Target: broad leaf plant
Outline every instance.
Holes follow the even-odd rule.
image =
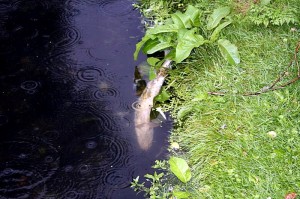
[[[202,12],[192,5],[188,5],[187,10],[183,13],[179,11],[171,14],[171,18],[167,19],[163,25],[157,25],[147,30],[145,35],[142,39],[136,46],[136,50],[134,53],[134,59],[136,60],[141,49],[146,54],[152,54],[159,51],[170,50],[170,53],[164,58],[180,63],[184,60],[189,57],[193,49],[201,46],[205,44],[211,44],[217,41],[222,56],[231,64],[238,64],[240,60],[237,47],[229,41],[225,39],[218,40],[219,34],[221,30],[231,24],[231,21],[229,16],[230,12],[230,7],[222,7],[214,10],[212,14],[209,17],[207,21],[206,27],[202,24],[200,19]],[[205,29],[213,32],[207,40],[200,33],[200,29]]]

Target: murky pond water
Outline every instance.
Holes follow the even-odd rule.
[[[148,151],[141,150],[136,140],[134,122],[134,110],[131,105],[137,99],[132,85],[135,62],[132,57],[136,42],[142,37],[139,15],[131,6],[132,2],[127,0],[1,0],[0,4],[0,109],[0,198],[80,198],[87,199],[92,198],[124,199],[143,198],[129,188],[132,177],[150,172],[150,167],[154,160],[164,157],[168,130],[171,124],[167,122],[160,127],[155,128],[152,146]]]

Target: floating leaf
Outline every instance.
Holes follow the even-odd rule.
[[[170,167],[170,169],[175,175],[179,180],[185,183],[187,183],[191,178],[191,171],[187,163],[184,159],[175,157],[171,157],[169,161]]]
[[[207,29],[210,30],[211,30],[217,26],[223,18],[227,16],[230,12],[230,8],[228,7],[220,7],[222,8],[215,9],[210,17],[209,17],[207,25]]]
[[[181,199],[185,198],[189,198],[190,194],[188,192],[184,192],[176,191],[178,192],[173,192],[173,194],[176,198]]]
[[[220,39],[219,41],[218,39],[218,45],[222,55],[230,64],[235,65],[233,64],[238,64],[240,63],[240,59],[237,47],[229,41],[224,39]]]

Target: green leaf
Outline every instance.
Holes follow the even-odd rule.
[[[148,35],[145,35],[142,39],[141,41],[136,44],[136,49],[134,53],[134,60],[137,60],[138,55],[140,50],[146,42],[150,39],[152,38]]]
[[[148,58],[147,59],[147,63],[152,66],[156,66],[156,64],[161,60],[159,59],[154,57],[150,57]]]
[[[146,35],[149,34],[149,35],[153,35],[161,33],[173,32],[177,32],[179,28],[178,27],[176,24],[169,24],[167,25],[163,25],[157,26],[153,28],[147,30]]]
[[[169,161],[170,167],[170,169],[175,175],[179,180],[185,183],[187,183],[191,178],[191,171],[188,165],[184,159],[175,157],[171,157]]]
[[[182,119],[188,114],[194,110],[194,107],[189,105],[190,106],[184,106],[178,111],[177,115],[177,119],[181,120]]]
[[[212,42],[215,42],[216,41],[218,37],[220,32],[221,32],[222,29],[226,27],[232,23],[232,21],[229,21],[225,22],[219,25],[213,32],[210,38],[211,43]]]
[[[182,13],[178,11],[177,12],[171,15],[173,21],[175,25],[179,28],[191,28],[191,20],[189,16]]]
[[[177,192],[173,192],[173,194],[175,197],[180,199],[185,198],[189,198],[190,194],[191,193],[185,192],[175,191]]]
[[[155,68],[154,67],[150,67],[149,72],[149,80],[151,80],[155,79],[157,75],[156,72]]]
[[[233,64],[238,64],[240,63],[240,59],[237,47],[229,41],[224,39],[220,39],[219,41],[218,39],[218,45],[222,55],[230,64],[235,65]]]
[[[170,97],[169,93],[168,93],[164,87],[163,87],[159,95],[157,95],[154,99],[154,101],[161,102],[162,103],[168,100]]]
[[[222,8],[215,9],[210,17],[209,17],[207,25],[207,29],[210,30],[211,30],[217,26],[223,18],[227,16],[230,12],[230,8],[228,7],[220,7]]]
[[[186,12],[185,10],[185,15],[186,15],[190,18],[192,25],[196,27],[200,27],[200,17],[201,15],[200,10],[191,5],[188,5]]]
[[[193,49],[193,48],[198,47],[203,44],[204,44],[205,40],[204,39],[201,35],[195,34],[195,31],[196,29],[189,30],[185,29],[180,29],[178,33],[178,43],[176,47],[176,52],[175,59],[176,63],[180,63],[181,62],[188,57]]]
[[[157,45],[160,43],[158,39],[157,38],[155,39],[150,39],[145,42],[143,46],[143,49],[142,50],[144,54],[148,54],[148,51],[152,49]]]
[[[163,50],[172,46],[172,44],[168,42],[159,42],[161,43],[157,43],[155,46],[151,46],[153,47],[149,49],[148,47],[148,50],[146,52],[146,54],[152,54],[159,51]]]

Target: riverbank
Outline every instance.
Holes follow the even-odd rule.
[[[299,168],[300,148],[300,128],[298,124],[300,117],[300,83],[296,78],[299,72],[295,50],[299,46],[300,26],[295,10],[300,10],[300,5],[296,0],[287,2],[283,0],[271,2],[267,1],[216,1],[208,3],[200,0],[183,1],[179,3],[168,3],[164,1],[142,0],[139,7],[151,24],[158,24],[170,14],[176,10],[184,10],[189,3],[202,10],[202,20],[212,13],[213,9],[223,6],[230,6],[232,24],[222,31],[220,38],[227,38],[238,47],[241,61],[238,65],[231,65],[223,59],[215,44],[194,49],[192,54],[182,64],[174,64],[167,80],[168,87],[172,97],[168,103],[163,105],[165,110],[170,110],[176,123],[170,139],[170,143],[178,143],[180,148],[176,150],[170,149],[173,155],[184,158],[192,169],[192,179],[186,184],[170,177],[168,186],[179,191],[190,192],[189,198],[283,198],[288,194],[300,192],[300,172]],[[205,34],[211,32],[203,30]]]

